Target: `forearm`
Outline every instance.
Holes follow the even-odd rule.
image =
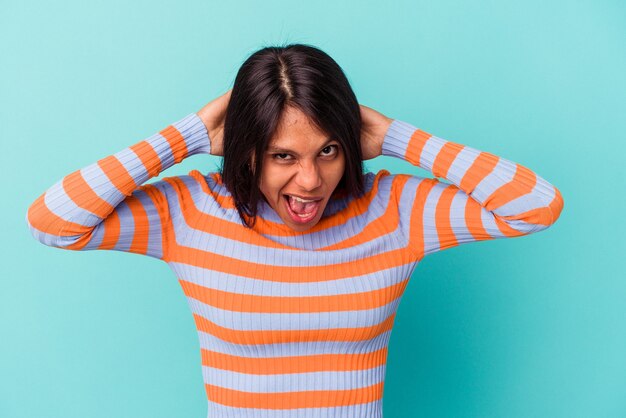
[[[69,174],[60,180],[43,193],[29,208],[27,214],[27,221],[34,234],[39,233],[43,236],[62,237],[75,236],[87,233],[111,214],[115,208],[119,204],[144,182],[191,155],[203,152],[208,152],[210,145],[206,129],[200,119],[193,113],[148,138],[85,167]]]
[[[504,235],[513,236],[540,230],[554,223],[559,216],[563,206],[563,200],[558,189],[529,169],[521,165],[488,153],[431,135],[405,122],[394,120],[387,131],[382,148],[383,155],[395,156],[432,172],[435,176],[447,179],[474,200],[482,207],[496,216],[495,220]]]

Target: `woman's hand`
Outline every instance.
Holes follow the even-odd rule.
[[[206,126],[210,141],[211,155],[223,156],[223,140],[224,124],[226,113],[232,90],[231,88],[227,92],[205,105],[197,114]]]
[[[362,122],[361,135],[361,144],[363,156],[363,160],[372,159],[382,154],[382,148],[383,140],[387,131],[393,120],[394,119],[389,118],[373,109],[363,105],[360,106]]]

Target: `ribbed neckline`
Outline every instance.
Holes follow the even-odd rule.
[[[332,241],[339,241],[353,237],[358,232],[352,229],[337,227],[336,215],[347,208],[354,199],[351,195],[337,193],[330,198],[324,210],[324,212],[317,224],[305,231],[295,231],[285,223],[276,211],[263,199],[259,202],[256,222],[252,229],[256,232],[265,237],[272,240],[272,236],[289,237],[297,238],[298,245],[291,244],[287,244],[288,247],[299,250],[307,250],[300,246],[309,247],[313,250],[318,250],[315,248],[319,242],[319,237],[316,236],[332,228],[334,234],[340,234]],[[378,173],[369,172],[363,173],[364,179],[365,191],[364,195],[371,191],[376,176],[385,175],[390,174],[386,169]],[[218,172],[209,173],[217,184],[223,185],[221,174]],[[269,229],[272,233],[268,234]]]

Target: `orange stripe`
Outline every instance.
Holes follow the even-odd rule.
[[[98,195],[85,180],[80,171],[76,171],[63,178],[62,185],[65,192],[69,197],[77,206],[90,212],[103,219],[114,210],[114,207],[109,203]]]
[[[117,211],[114,211],[108,216],[103,225],[104,229],[102,242],[97,249],[104,250],[113,249],[117,243],[119,239],[120,231],[120,219]]]
[[[229,292],[202,286],[182,279],[178,279],[186,295],[208,305],[221,309],[237,312],[276,313],[309,313],[347,311],[375,309],[391,302],[401,296],[405,289],[408,278],[396,284],[379,289],[357,293],[317,296],[267,296]],[[316,273],[311,273],[314,277]]]
[[[499,217],[504,220],[519,220],[531,224],[539,225],[543,225],[547,226],[553,224],[553,213],[550,207],[545,207],[541,208],[538,208],[514,215],[504,216]]]
[[[169,205],[166,196],[155,186],[151,184],[145,184],[140,187],[152,201],[154,206],[157,210],[160,220],[161,236],[162,260],[169,261],[169,251],[171,242],[175,242],[174,237],[174,230],[172,220],[169,213]]]
[[[328,251],[347,248],[360,245],[365,242],[371,241],[381,236],[395,233],[398,226],[399,221],[397,208],[395,208],[391,205],[388,205],[386,211],[379,217],[375,219],[365,226],[361,232],[344,240],[328,246],[322,247],[318,250]]]
[[[220,236],[247,244],[258,245],[269,248],[280,248],[289,249],[293,248],[274,241],[258,233],[264,230],[271,235],[292,235],[297,232],[286,232],[285,225],[265,221],[261,218],[257,219],[256,231],[239,228],[239,225],[212,215],[201,212],[191,203],[187,208],[187,213],[184,213],[186,222],[192,229],[212,233],[219,231]],[[319,248],[318,251],[326,251],[347,248],[377,237],[385,233],[392,233],[397,227],[399,220],[396,205],[388,204],[384,215],[372,222],[359,234],[340,242]],[[362,197],[363,200],[353,201],[348,204],[353,206],[345,211],[353,215],[344,217],[340,222],[333,220],[329,222],[323,219],[314,227],[321,231],[329,228],[339,223],[344,223],[365,211],[377,191],[380,178],[390,174],[387,170],[381,170],[375,179],[370,194]],[[202,174],[195,170],[190,173],[200,184],[204,192],[213,197],[223,209],[234,209],[233,199],[229,196],[221,195],[214,190],[210,190]],[[180,202],[192,201],[191,195],[187,187],[182,181],[166,178],[174,187]],[[406,182],[409,176],[395,176],[394,182]],[[219,173],[211,173],[215,181],[220,180]]]
[[[214,181],[218,184],[222,185],[223,184],[221,174],[218,172],[211,172],[210,175]],[[193,170],[193,174],[198,173],[200,172],[197,170]],[[188,173],[191,174],[192,174],[192,172]]]
[[[454,185],[450,185],[444,189],[440,195],[435,210],[435,222],[439,243],[440,250],[459,245],[452,229],[450,218],[451,216],[451,205],[454,197],[459,189]]]
[[[511,181],[501,186],[497,189],[488,197],[483,201],[483,205],[487,210],[492,211],[521,196],[531,193],[537,181],[535,173],[523,166],[516,164],[516,171]]]
[[[504,236],[509,237],[514,237],[524,235],[526,235],[526,233],[520,231],[513,228],[508,224],[507,224],[505,220],[494,214],[494,219],[497,226],[500,231]]]
[[[426,199],[431,190],[438,182],[436,179],[423,179],[417,187],[413,206],[411,210],[410,228],[409,235],[410,246],[413,250],[418,260],[421,260],[424,256],[424,231],[423,222],[424,210]]]
[[[371,369],[386,364],[387,354],[387,347],[372,352],[353,354],[322,354],[291,356],[255,358],[225,354],[205,349],[201,350],[202,365],[234,372],[259,375],[277,375],[291,373],[305,373],[325,371],[350,371]]]
[[[336,226],[343,225],[353,218],[361,215],[367,211],[373,199],[375,198],[378,191],[378,186],[380,178],[390,173],[385,170],[381,170],[376,176],[371,190],[366,193],[359,199],[355,199],[349,202],[347,208],[341,212],[336,213],[335,216],[323,218],[316,224],[312,227],[305,231],[294,231],[287,225],[270,221],[261,217],[257,217],[257,224],[255,228],[259,233],[276,236],[288,236],[309,234],[323,231]],[[325,247],[318,250],[327,250]],[[228,200],[233,200],[229,196]],[[233,208],[235,203],[232,203]]]
[[[391,187],[390,200],[386,205],[386,209],[382,215],[372,221],[363,228],[361,232],[342,241],[321,248],[321,250],[327,251],[352,247],[357,246],[365,242],[371,241],[383,235],[395,233],[399,225],[399,213],[397,205],[399,197],[395,196],[396,190],[401,190],[403,186],[408,180],[410,176],[395,176]],[[378,189],[378,180],[373,187]]]
[[[169,177],[162,179],[171,185],[177,196],[179,206],[186,208],[182,213],[187,224],[193,229],[209,233],[213,233],[218,230],[221,237],[238,241],[242,243],[260,245],[264,247],[290,249],[291,247],[273,241],[262,236],[257,233],[246,228],[240,228],[241,224],[231,222],[210,214],[202,212],[195,206],[193,198],[188,187],[180,178],[174,177]],[[206,181],[196,169],[189,173],[195,180],[199,182],[204,192],[216,199],[222,199],[220,206],[225,209],[234,209],[233,199],[229,196],[220,196],[218,192],[209,189]]]
[[[132,214],[134,223],[134,228],[131,246],[128,251],[134,253],[143,254],[147,254],[150,226],[147,213],[140,200],[136,195],[133,195],[128,197],[125,201],[129,208]]]
[[[71,244],[67,244],[62,248],[70,250],[78,251],[82,250],[91,240],[93,237],[93,231],[95,231],[95,228],[87,233],[80,236],[76,240],[76,241]]]
[[[292,248],[263,237],[258,231],[238,227],[241,225],[199,211],[193,203],[193,199],[187,186],[180,178],[164,178],[164,180],[171,184],[177,194],[180,206],[185,208],[183,214],[185,221],[192,229],[212,233],[219,230],[219,235],[225,238],[236,240],[243,243],[270,248]],[[175,251],[169,256],[168,260],[189,264],[199,267],[211,269],[228,273],[254,277],[258,272],[258,265],[254,263],[243,263],[239,260],[193,248],[174,245]],[[408,261],[404,255],[405,250],[401,248],[387,253],[374,256],[370,259],[371,263],[360,264],[357,266],[370,266],[363,274],[375,271],[384,266],[393,267],[404,264]],[[287,267],[263,265],[263,273],[267,272],[271,280],[294,281],[293,272],[293,267]],[[345,268],[354,268],[353,263],[342,263],[341,265],[321,266],[321,273],[333,277],[342,272],[348,277],[354,272]],[[199,181],[203,189],[208,186],[205,179],[196,177],[201,173],[195,173],[194,178]],[[350,202],[357,206],[353,210],[358,211],[359,202]],[[341,248],[345,248],[349,246],[344,242]],[[381,170],[381,178],[387,171]],[[308,280],[314,280],[307,274]],[[316,267],[305,267],[309,270]],[[392,218],[391,224],[395,223]],[[319,251],[325,250],[320,247]]]
[[[465,208],[465,223],[468,230],[476,241],[493,239],[494,237],[489,234],[485,228],[482,221],[482,216],[481,216],[483,208],[477,201],[470,197],[468,197]],[[490,216],[494,216],[491,213]]]
[[[436,157],[433,163],[432,173],[437,177],[442,177],[447,178],[448,171],[451,165],[460,151],[464,148],[464,146],[453,142],[446,142],[442,147]]]
[[[212,385],[205,384],[206,393],[209,400],[227,406],[243,408],[257,408],[275,410],[303,408],[347,406],[371,402],[382,398],[384,381],[370,386],[362,388],[343,390],[321,390],[266,393],[246,392],[234,390]]]
[[[212,190],[209,186],[204,177],[198,170],[193,170],[188,173],[200,184],[203,191],[208,195],[212,196],[217,203],[224,209],[235,209],[234,201],[232,197],[220,194],[217,190]],[[213,172],[209,174],[213,180],[219,185],[223,185],[223,181],[219,172]]]
[[[559,217],[563,207],[563,200],[559,190],[555,188],[555,195],[550,203],[547,207],[538,208],[514,215],[504,216],[500,217],[503,219],[510,220],[520,220],[532,224],[549,226],[553,224]]]
[[[159,155],[154,149],[148,142],[144,140],[130,147],[131,150],[135,152],[142,162],[148,173],[150,178],[157,176],[162,170],[162,166]]]
[[[260,343],[269,344],[303,342],[326,342],[331,341],[354,342],[359,342],[372,339],[392,329],[396,313],[395,312],[381,323],[369,327],[341,328],[290,330],[258,330],[254,331],[246,330],[245,331],[226,328],[218,325],[206,318],[194,313],[194,320],[198,331],[205,332],[225,341],[238,344],[258,344]]]
[[[549,205],[552,213],[552,223],[554,223],[559,217],[562,211],[564,204],[563,198],[561,192],[557,188],[553,186],[555,191],[555,195],[552,201]]]
[[[115,156],[111,155],[102,159],[97,162],[98,165],[107,176],[113,185],[122,193],[127,196],[131,194],[137,187],[137,186],[134,180],[120,161]]]
[[[424,131],[418,129],[413,132],[410,138],[405,152],[404,159],[416,166],[420,166],[420,159],[422,151],[427,141],[432,135]]]
[[[184,139],[180,132],[172,125],[168,126],[159,133],[169,142],[173,157],[174,159],[174,163],[178,163],[184,159],[188,154],[188,150]]]
[[[283,266],[246,261],[236,257],[225,256],[194,248],[177,245],[171,255],[171,261],[192,265],[196,267],[247,277],[253,277],[260,280],[265,280],[290,283],[302,283],[324,281],[373,273],[381,270],[395,267],[408,263],[402,248],[372,255],[361,259],[359,263],[349,261],[333,264],[314,266]]]
[[[493,171],[499,160],[499,157],[482,151],[474,161],[461,180],[460,184],[460,188],[468,194],[472,193],[477,185],[488,175]]]
[[[45,233],[61,237],[79,235],[87,232],[93,228],[72,222],[67,221],[50,211],[46,204],[44,199],[45,193],[43,193],[30,206],[27,213],[29,223],[38,230]]]
[[[162,179],[171,184],[176,193],[180,207],[186,208],[182,213],[186,223],[193,229],[200,231],[211,233],[218,231],[220,236],[226,239],[231,239],[243,243],[257,245],[268,248],[275,248],[288,249],[292,248],[264,237],[256,232],[245,228],[241,228],[241,223],[234,223],[208,213],[201,212],[193,203],[193,199],[189,190],[182,180],[174,177],[168,178]],[[206,183],[201,182],[203,189]],[[208,195],[206,199],[212,199]],[[219,194],[214,191],[210,193]]]

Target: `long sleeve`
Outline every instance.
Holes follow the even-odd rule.
[[[150,184],[142,184],[166,169],[192,155],[200,153],[210,153],[210,142],[206,128],[198,116],[192,113],[142,141],[67,175],[53,185],[34,201],[28,209],[25,219],[34,238],[47,245],[72,250],[109,249],[143,254],[162,259],[166,257],[169,245],[175,238],[175,225],[180,214],[178,210],[171,210],[172,204],[177,198],[177,182],[167,178]]]
[[[444,183],[438,180],[406,175],[398,175],[392,190],[398,205],[399,228],[416,258],[420,259],[431,253],[468,242],[525,235],[543,230],[553,224],[559,216],[563,207],[563,199],[558,189],[526,167],[503,158],[434,136],[402,121],[394,120],[390,126],[383,141],[382,154],[403,159],[432,173],[436,177],[444,178],[453,184]]]

